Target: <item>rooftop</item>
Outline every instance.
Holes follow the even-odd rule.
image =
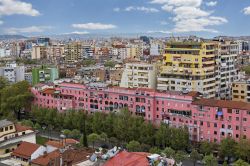
[[[14,123],[10,121],[9,121],[6,119],[2,120],[0,120],[0,128],[11,125]]]
[[[59,150],[56,150],[47,154],[44,154],[44,155],[37,158],[31,161],[33,162],[30,163],[42,166],[46,166],[49,165],[52,160],[54,160],[60,156],[60,154]]]
[[[118,165],[129,166],[148,166],[150,165],[148,160],[147,157],[149,155],[148,153],[138,152],[132,152],[122,151],[112,158],[105,163],[104,166],[114,166]]]
[[[198,99],[192,102],[194,103],[191,104],[198,105],[208,106],[215,107],[219,107],[233,109],[250,110],[250,103],[242,102],[242,101],[220,100],[211,99],[207,99],[201,98],[203,99]]]
[[[41,146],[39,145],[27,142],[23,142],[12,152],[12,156],[15,156],[27,159],[29,159],[34,152]]]

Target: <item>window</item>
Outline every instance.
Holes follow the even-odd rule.
[[[239,126],[236,126],[236,130],[239,130]]]
[[[3,132],[3,128],[0,128],[0,132]]]
[[[14,129],[13,128],[13,126],[10,126],[10,130]]]
[[[217,128],[217,123],[214,123],[214,127]]]
[[[239,114],[239,110],[235,110],[235,113],[238,114]]]
[[[8,127],[5,127],[5,131],[8,131]]]
[[[239,138],[239,134],[236,134],[236,138]]]
[[[203,121],[200,121],[200,125],[203,126]]]
[[[236,117],[236,121],[239,121],[239,117]]]
[[[214,131],[214,135],[217,135],[217,131]]]
[[[228,113],[232,114],[230,113],[232,113],[232,109],[228,109],[227,112]]]
[[[243,118],[243,121],[247,121],[247,118]]]
[[[222,128],[225,128],[225,126],[226,125],[222,124]]]
[[[226,134],[223,132],[220,134],[223,136]]]

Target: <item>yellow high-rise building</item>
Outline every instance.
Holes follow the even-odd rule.
[[[65,57],[67,62],[76,62],[82,59],[83,57],[82,48],[82,44],[78,42],[73,42],[75,43],[72,43],[65,45]]]
[[[197,91],[205,95],[209,98],[216,97],[216,92],[218,89],[218,83],[216,79],[217,71],[216,62],[219,46],[216,42],[211,42],[181,41],[168,42],[166,47],[164,57],[163,64],[161,68],[160,76],[158,78],[158,90],[166,90],[181,91],[185,90],[190,91]]]

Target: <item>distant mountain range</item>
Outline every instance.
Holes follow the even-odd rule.
[[[0,40],[7,40],[20,39],[26,39],[28,38],[22,35],[0,35]]]

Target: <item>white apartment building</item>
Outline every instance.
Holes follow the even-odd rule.
[[[17,64],[15,63],[9,63],[4,67],[0,67],[0,76],[2,76],[6,78],[10,83],[14,83],[25,80],[25,67],[23,66],[17,66]]]
[[[219,90],[219,95],[218,97],[222,99],[231,99],[232,97],[231,91],[232,85],[233,82],[238,79],[237,71],[236,66],[237,62],[238,48],[239,48],[237,43],[236,42],[228,41],[222,41],[220,45],[219,59],[220,63],[219,68],[218,82]]]
[[[120,87],[131,88],[149,88],[154,89],[156,88],[156,84],[157,68],[155,64],[151,64],[143,63],[137,62],[139,63],[127,63],[123,72],[121,80]]]

